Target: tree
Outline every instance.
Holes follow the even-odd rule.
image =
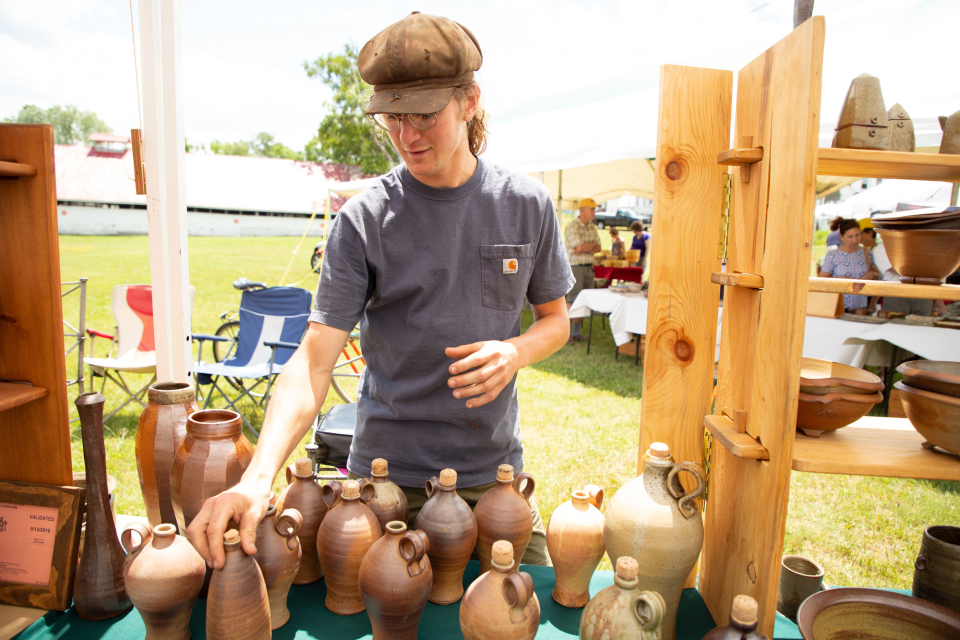
[[[70,145],[87,142],[89,135],[94,132],[112,133],[112,129],[105,124],[93,111],[81,111],[74,106],[70,105],[63,107],[55,105],[46,110],[41,109],[35,105],[29,104],[23,106],[16,116],[5,118],[5,122],[30,123],[42,123],[51,124],[54,129],[56,143]]]
[[[399,155],[385,136],[378,134],[377,128],[363,113],[371,87],[360,78],[357,65],[358,51],[354,46],[346,44],[342,53],[333,53],[319,58],[311,63],[305,61],[304,66],[307,76],[318,78],[333,91],[332,99],[324,104],[331,111],[321,121],[317,134],[305,147],[305,156],[307,160],[324,161],[359,166],[363,173],[374,174],[384,173],[400,162]]]
[[[214,139],[210,144],[211,151],[216,154],[280,158],[298,160],[303,160],[303,154],[294,151],[281,143],[275,141],[274,136],[265,132],[261,132],[251,141],[242,140],[235,142],[220,142]]]

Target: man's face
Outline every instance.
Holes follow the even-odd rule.
[[[585,222],[589,222],[594,220],[596,212],[596,207],[580,207],[580,215],[581,219]]]
[[[391,140],[401,156],[411,174],[427,184],[431,182],[430,177],[443,173],[461,146],[467,144],[467,128],[465,124],[467,115],[454,97],[437,115],[437,124],[431,129],[421,130],[412,126],[406,118],[401,119],[400,129],[389,133]]]

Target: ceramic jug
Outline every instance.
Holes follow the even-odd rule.
[[[309,584],[320,580],[323,576],[317,552],[317,535],[322,522],[328,511],[328,507],[324,501],[321,486],[315,481],[312,462],[308,457],[296,460],[293,480],[283,491],[277,501],[276,508],[281,512],[287,509],[296,509],[302,515],[302,524],[297,535],[299,539],[302,553],[299,569],[293,583],[299,585]]]
[[[748,595],[739,595],[734,598],[729,619],[729,625],[718,627],[708,633],[702,640],[768,640],[767,637],[756,632],[758,624],[758,602]]]
[[[416,640],[419,621],[429,595],[433,579],[433,573],[427,553],[429,546],[428,536],[421,531],[408,531],[405,522],[393,521],[387,524],[384,535],[371,546],[362,560],[359,572],[359,591],[371,621],[374,640]]]
[[[388,461],[382,458],[373,459],[371,476],[370,480],[362,479],[361,484],[371,483],[374,487],[375,493],[374,497],[367,505],[374,513],[383,531],[387,523],[395,520],[407,523],[408,519],[408,504],[406,496],[396,484],[389,480],[388,467]]]
[[[504,464],[498,467],[497,485],[482,496],[475,506],[474,511],[478,526],[477,549],[480,561],[480,574],[490,570],[492,546],[497,540],[508,540],[513,546],[513,556],[519,564],[525,552],[532,535],[533,520],[529,500],[535,489],[535,482],[531,475],[523,472],[515,476],[512,465]]]
[[[603,530],[604,519],[599,509],[603,499],[603,492],[597,487],[592,500],[588,489],[574,491],[570,500],[559,506],[551,516],[546,529],[547,548],[555,570],[556,585],[552,593],[553,600],[566,607],[577,608],[585,606],[590,599],[589,590],[590,581],[604,553]]]
[[[463,575],[477,541],[478,531],[477,521],[471,508],[456,492],[457,473],[452,469],[444,469],[438,478],[432,478],[426,482],[426,491],[428,498],[416,518],[415,528],[424,532],[430,540],[428,553],[433,571],[433,583],[428,600],[438,604],[449,604],[459,601],[463,594]]]
[[[263,576],[269,599],[271,629],[281,628],[289,619],[290,615],[287,605],[287,596],[300,567],[301,557],[301,544],[297,536],[302,524],[302,517],[299,511],[291,508],[278,512],[276,507],[271,504],[257,528],[256,549],[255,558]]]
[[[653,443],[643,457],[645,468],[643,474],[623,485],[608,503],[605,514],[604,543],[613,566],[621,556],[632,556],[639,564],[639,586],[641,590],[655,591],[663,597],[666,606],[661,627],[664,640],[674,640],[676,615],[684,582],[694,567],[703,543],[703,523],[695,499],[701,495],[705,484],[703,471],[696,465],[688,462],[675,463],[668,447],[662,443]],[[685,493],[677,477],[682,470],[693,475],[697,483],[696,490]]]
[[[239,533],[235,530],[229,530],[224,535],[225,560],[222,568],[214,570],[210,582],[206,610],[206,637],[210,640],[268,640],[272,637],[268,595],[262,574],[256,560],[242,551]]]
[[[960,614],[960,527],[942,525],[928,527],[924,532],[919,553],[916,560],[912,586],[912,595],[946,607]]]
[[[639,589],[638,564],[632,557],[624,556],[617,561],[614,580],[615,584],[600,591],[588,602],[581,617],[579,636],[581,640],[605,640],[617,638],[628,638],[640,640],[661,640],[660,628],[664,611],[664,602],[658,593]]]
[[[532,640],[537,632],[540,620],[540,605],[534,590],[534,584],[529,574],[514,571],[513,545],[508,541],[501,540],[492,544],[491,570],[480,575],[470,586],[464,595],[460,610],[460,625],[465,640]]]
[[[139,479],[149,525],[154,527],[162,523],[177,524],[171,496],[170,479],[174,458],[186,435],[187,416],[199,410],[193,387],[187,382],[163,382],[151,385],[148,390],[148,402],[140,415],[137,427],[135,451]]]
[[[173,524],[163,523],[150,529],[141,523],[132,523],[125,528],[121,535],[121,543],[128,554],[124,568],[124,579],[128,595],[142,618],[146,631],[146,640],[189,640],[191,633],[189,627],[190,617],[205,576],[205,563],[187,539],[176,534],[176,528]],[[135,544],[134,533],[139,539]]]

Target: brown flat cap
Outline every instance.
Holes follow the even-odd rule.
[[[471,32],[461,25],[447,18],[414,12],[382,31],[364,45],[359,54],[358,69],[363,80],[374,87],[375,92],[366,108],[366,113],[413,113],[428,114],[442,110],[453,96],[454,87],[473,81],[473,73],[482,65],[482,55],[479,45]]]

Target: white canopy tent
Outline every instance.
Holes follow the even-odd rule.
[[[831,217],[840,216],[851,218],[858,218],[870,217],[871,213],[879,211],[896,211],[900,205],[915,207],[949,206],[952,186],[950,183],[906,180],[885,180],[876,186],[854,195],[835,205],[829,213]],[[822,209],[818,208],[818,214]]]

